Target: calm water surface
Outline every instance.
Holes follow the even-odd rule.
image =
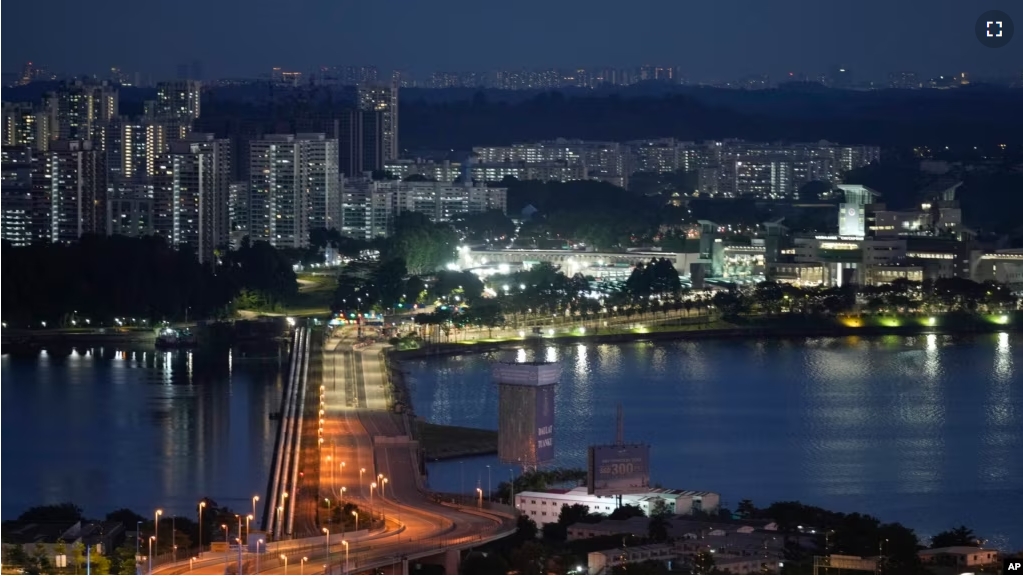
[[[581,344],[541,348],[536,354],[563,362],[563,378],[556,390],[555,465],[585,468],[587,445],[613,441],[616,404],[624,404],[626,440],[652,444],[652,481],[673,488],[719,491],[727,507],[746,497],[763,506],[777,500],[797,500],[835,510],[863,512],[911,526],[923,537],[959,524],[968,525],[995,547],[1023,548],[1023,347],[1023,335],[1004,333],[973,337],[938,336],[786,340],[719,340],[603,345]],[[497,420],[497,392],[487,372],[494,355],[466,355],[408,362],[415,411],[430,421],[495,429]],[[494,458],[431,464],[430,483],[436,489],[473,491],[508,479],[509,469]]]
[[[29,357],[5,354],[2,359],[2,518],[11,519],[31,505],[71,501],[83,507],[87,515],[98,516],[125,506],[144,515],[159,507],[167,514],[194,515],[196,501],[205,496],[236,509],[249,510],[252,494],[264,495],[277,423],[267,416],[278,409],[282,385],[276,348],[247,355],[237,352],[180,351],[174,352],[104,347],[49,350]],[[287,353],[280,357],[286,367]]]

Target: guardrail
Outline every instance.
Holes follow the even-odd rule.
[[[301,443],[305,409],[305,401],[307,385],[310,353],[308,342],[312,331],[308,327],[305,331],[305,339],[306,343],[303,351],[302,362],[298,383],[297,398],[297,403],[295,407],[296,415],[294,425],[294,444],[292,448],[293,454],[290,473],[289,489],[292,496],[289,504],[286,535],[293,534],[295,512],[297,497],[296,491],[299,475]]]
[[[295,331],[289,382],[283,396],[278,436],[278,443],[269,491],[264,507],[264,516],[267,520],[263,525],[275,539],[280,539],[290,532],[290,525],[287,520],[294,517],[294,492],[292,488],[296,485],[299,455],[296,447],[300,446],[301,418],[304,411],[301,403],[304,399],[305,381],[308,368],[309,338],[310,334],[308,329],[299,329]]]
[[[289,410],[291,390],[295,381],[295,374],[298,358],[300,332],[295,330],[290,358],[288,376],[282,396],[278,420],[278,428],[273,456],[273,462],[269,479],[261,526],[263,530],[272,530],[275,510],[275,505],[280,489],[281,472],[283,465],[285,442],[286,416]]]

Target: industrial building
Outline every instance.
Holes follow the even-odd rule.
[[[515,495],[516,501],[515,506],[523,514],[534,520],[538,526],[548,523],[558,521],[562,506],[582,505],[589,507],[591,513],[610,515],[618,506],[616,496],[598,496],[588,494],[585,485],[570,489],[555,489],[535,492],[527,491]],[[661,502],[665,505],[669,513],[685,515],[698,511],[714,513],[720,505],[720,494],[703,491],[677,490],[652,488],[644,493],[620,495],[621,505],[635,505],[648,514]]]

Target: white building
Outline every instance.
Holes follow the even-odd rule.
[[[533,520],[540,527],[547,523],[557,522],[563,506],[583,505],[589,507],[590,513],[610,515],[617,507],[614,497],[603,497],[588,494],[585,485],[568,490],[550,490],[539,492],[526,491],[516,494],[516,508]],[[675,514],[689,514],[697,510],[711,513],[718,509],[721,495],[711,492],[658,489],[650,489],[648,492],[621,496],[622,505],[636,505],[649,515],[651,511],[662,500],[667,506],[668,512]]]
[[[435,222],[448,222],[463,214],[472,214],[495,210],[506,211],[508,189],[468,183],[373,181],[366,179],[350,179],[344,181],[341,197],[340,228],[342,234],[356,238],[369,239],[388,235],[391,221],[403,212],[416,212],[424,214]]]
[[[253,240],[268,240],[273,246],[301,248],[308,245],[310,230],[314,228],[338,228],[338,222],[341,218],[340,191],[340,177],[338,171],[338,142],[334,139],[327,139],[324,134],[298,134],[294,135],[268,135],[250,142],[249,232]]]
[[[397,179],[402,180],[414,175],[418,175],[441,182],[452,182],[462,175],[462,163],[446,161],[442,162],[427,161],[420,159],[400,159],[385,162],[383,167],[384,171],[389,173]]]
[[[628,160],[625,145],[614,142],[560,139],[527,144],[518,144],[510,146],[474,147],[473,153],[481,165],[480,170],[485,179],[491,181],[499,180],[506,175],[512,175],[519,179],[559,181],[594,179],[625,187],[628,180]]]
[[[563,160],[539,163],[518,162],[473,164],[470,169],[470,177],[475,181],[499,182],[507,176],[511,176],[519,180],[536,180],[546,182],[567,182],[577,180],[586,180],[588,174],[586,166],[582,164],[573,164]]]

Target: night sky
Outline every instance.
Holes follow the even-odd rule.
[[[383,71],[399,67],[421,76],[435,70],[450,71],[607,65],[617,67],[657,64],[682,66],[687,77],[696,80],[732,79],[746,74],[767,73],[776,78],[789,71],[819,73],[839,64],[853,71],[855,79],[881,78],[892,70],[913,70],[926,76],[965,70],[977,75],[1018,74],[1023,65],[1023,40],[1017,30],[1023,23],[1023,1],[1002,0],[515,0],[504,2],[473,0],[246,0],[89,0],[17,0],[5,3],[2,22],[3,71],[16,73],[27,59],[65,73],[98,73],[114,66],[159,77],[174,76],[178,64],[199,60],[207,78],[266,75],[273,65],[303,72],[322,65],[376,65]],[[1004,49],[988,49],[977,43],[973,28],[978,15],[990,9],[1002,9],[1014,17],[1018,36]]]

